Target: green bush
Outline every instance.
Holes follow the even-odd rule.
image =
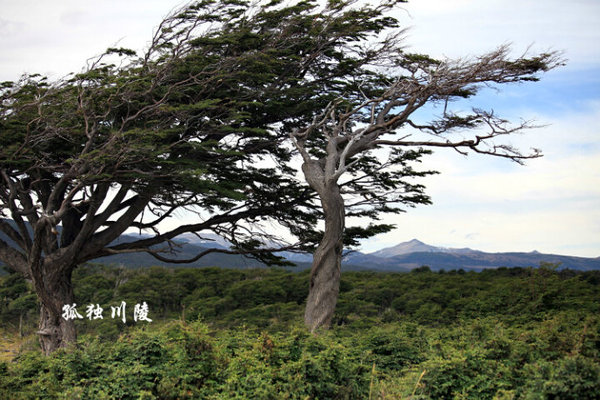
[[[6,397],[9,392],[12,399],[42,398],[47,399],[173,399],[196,398],[229,399],[306,399],[363,399],[368,389],[369,368],[361,363],[351,347],[344,346],[331,335],[315,336],[307,334],[302,328],[281,335],[255,334],[245,330],[221,331],[218,338],[211,337],[206,324],[169,323],[157,329],[136,329],[112,343],[86,338],[80,341],[78,348],[58,351],[46,358],[39,353],[25,353],[7,371],[1,371],[3,378],[0,389]]]
[[[379,370],[390,371],[401,370],[405,367],[418,364],[424,360],[424,351],[427,345],[427,342],[422,333],[418,334],[410,333],[411,329],[402,329],[404,326],[392,325],[371,329],[368,334],[361,336],[360,341],[357,345],[367,354],[366,360],[368,364],[375,364]]]
[[[546,270],[536,272],[530,269],[503,269],[476,274],[453,271],[441,274],[426,271],[404,274],[381,274],[370,272],[345,272],[332,330],[313,336],[302,325],[303,302],[308,288],[308,274],[274,270],[166,269],[129,270],[92,265],[76,269],[74,283],[78,304],[99,303],[105,310],[105,319],[76,321],[80,336],[77,346],[43,358],[38,349],[28,345],[12,362],[0,363],[0,399],[398,399],[595,399],[600,391],[600,286],[597,274]],[[11,275],[0,278],[0,320],[9,330],[0,333],[17,335],[19,312],[35,313],[31,289],[23,280]],[[148,301],[152,323],[131,323],[130,313],[134,303]],[[110,305],[127,301],[128,325],[110,317]],[[29,318],[29,328],[35,329],[35,318]]]
[[[422,364],[423,369],[427,371],[423,378],[424,392],[432,399],[453,399],[457,398],[466,399],[494,399],[495,395],[501,391],[511,388],[511,370],[502,364],[486,358],[484,353],[477,350],[463,352],[456,352],[443,358],[435,358]]]
[[[596,361],[580,356],[574,356],[572,357],[567,357],[556,362],[542,362],[530,367],[530,371],[532,378],[528,380],[528,384],[524,394],[524,398],[562,399],[560,400],[591,400],[598,399],[600,395],[600,364]]]

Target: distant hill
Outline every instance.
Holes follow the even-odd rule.
[[[344,257],[343,266],[344,270],[407,271],[425,265],[434,270],[450,270],[454,269],[475,270],[503,267],[538,267],[542,262],[560,263],[560,267],[583,271],[590,270],[600,270],[600,258],[589,258],[539,253],[535,251],[528,253],[519,252],[489,253],[467,248],[447,248],[429,245],[414,239],[372,253],[350,252]],[[193,234],[185,234],[175,238],[179,246],[176,254],[168,256],[179,259],[189,259],[208,248],[228,248],[230,243],[215,234],[204,234],[199,237]],[[229,268],[248,268],[267,267],[262,262],[242,256],[219,253],[211,253],[191,264],[175,264],[179,266],[198,267],[217,266]],[[160,261],[146,253],[127,253],[98,258],[95,262],[128,266],[132,268],[174,265]],[[283,252],[280,255],[295,263],[299,270],[309,268],[312,260],[312,254]],[[115,243],[131,242],[139,239],[140,235],[128,233],[118,238]],[[15,244],[0,231],[0,238],[12,245]]]
[[[169,255],[164,256],[180,259],[188,259],[209,248],[227,248],[229,244],[228,242],[214,234],[208,234],[201,237],[191,234],[186,234],[178,237],[176,241],[181,246],[177,248],[177,254]],[[200,267],[215,266],[221,266],[231,268],[250,268],[265,267],[264,263],[239,255],[234,255],[219,253],[211,253],[190,264],[176,264],[179,266]],[[126,253],[99,258],[93,261],[95,262],[127,266],[132,268],[154,266],[167,266],[172,264],[162,262],[156,259],[149,254],[145,253]],[[132,242],[148,235],[128,233],[120,236],[113,244]],[[0,232],[0,239],[13,246],[16,244],[8,237],[4,233]],[[4,220],[12,224],[14,227],[14,222],[10,220]],[[58,225],[59,236],[62,228]],[[164,245],[155,247],[158,248],[164,247]]]
[[[407,270],[426,265],[435,270],[445,269],[449,270],[454,269],[479,270],[502,267],[538,267],[542,262],[551,263],[560,263],[560,268],[566,268],[583,271],[600,269],[600,258],[590,258],[558,255],[552,254],[544,254],[534,251],[529,253],[518,252],[489,253],[467,248],[445,248],[428,245],[416,239],[368,254],[357,252],[346,255],[345,263],[367,266],[371,269],[388,271]]]
[[[413,253],[470,253],[475,251],[468,248],[455,249],[457,248],[446,248],[429,245],[422,242],[416,239],[410,241],[401,243],[397,245],[379,250],[368,255],[383,258],[387,258]]]
[[[192,263],[182,264],[175,264],[162,262],[147,253],[128,253],[113,255],[96,259],[94,262],[110,264],[120,264],[130,267],[169,266],[173,265],[185,267],[203,267],[218,266],[228,268],[257,268],[266,267],[265,263],[240,255],[235,255],[214,252],[207,255]],[[219,236],[212,234],[204,234],[200,237],[193,234],[185,234],[178,237],[173,241],[179,245],[176,249],[176,253],[172,254],[164,253],[165,257],[176,259],[189,259],[206,250],[206,249],[217,248],[227,249],[231,244]],[[124,243],[139,240],[140,236],[135,234],[123,234],[115,243]],[[166,244],[154,246],[158,249],[166,247]]]
[[[422,253],[439,252],[441,251],[441,248],[429,245],[426,244],[414,238],[412,241],[406,242],[401,243],[392,247],[385,248],[368,255],[383,258],[388,258],[400,255],[414,253],[418,252]]]

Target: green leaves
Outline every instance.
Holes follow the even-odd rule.
[[[378,224],[376,225],[371,223],[366,227],[361,227],[357,226],[347,227],[344,232],[344,246],[359,246],[360,244],[359,240],[367,238],[372,237],[379,234],[388,232],[392,230],[397,226],[389,224]]]
[[[109,55],[110,54],[117,54],[120,56],[132,56],[130,57],[136,56],[137,53],[134,50],[125,48],[108,48],[105,53],[105,54]]]

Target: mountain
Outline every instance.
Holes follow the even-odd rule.
[[[413,240],[406,242],[401,243],[392,247],[382,249],[370,254],[372,256],[383,258],[387,258],[396,256],[418,252],[423,252],[427,253],[432,252],[443,252],[443,248],[428,245],[414,238]]]
[[[222,248],[224,249],[230,247],[231,243],[219,236],[211,233],[205,234],[199,236],[195,234],[191,233],[186,233],[176,237],[175,240],[178,242],[183,242],[202,247],[207,248]]]
[[[527,253],[521,252],[488,253],[467,248],[447,248],[428,245],[416,239],[368,254],[358,252],[350,253],[345,258],[345,263],[366,266],[370,269],[392,271],[403,271],[426,265],[435,270],[443,269],[448,270],[456,269],[473,270],[479,270],[502,267],[523,267],[538,266],[542,263],[560,264],[560,268],[566,268],[578,270],[591,270],[600,269],[600,258],[589,258],[540,253],[536,251]]]
[[[413,239],[410,241],[401,243],[392,247],[385,248],[369,254],[369,255],[384,258],[388,258],[413,253],[444,253],[461,254],[478,253],[479,251],[468,248],[448,248],[429,245],[422,242],[417,239]]]
[[[155,266],[165,266],[172,265],[192,267],[221,266],[231,268],[249,268],[266,267],[262,262],[239,255],[235,255],[219,253],[210,253],[193,263],[185,264],[175,264],[162,262],[156,259],[147,253],[125,253],[99,258],[91,262],[121,265],[133,268]],[[203,235],[200,239],[196,235],[190,234],[185,234],[177,237],[174,241],[178,245],[176,254],[162,254],[166,257],[178,259],[190,259],[205,250],[211,248],[225,248],[229,247],[229,243],[216,235],[212,234]],[[146,234],[125,233],[111,243],[116,244],[132,242],[150,236]],[[0,231],[0,239],[12,246],[16,245],[10,238]],[[11,220],[3,220],[16,227],[15,223]],[[167,245],[158,245],[153,248],[165,248]],[[61,225],[56,227],[60,235],[62,229]],[[2,273],[2,264],[0,261],[0,276]]]
[[[190,245],[206,248],[221,248],[225,249],[231,247],[231,243],[225,239],[215,234],[203,234],[199,237],[192,233],[187,233],[174,238],[178,242],[182,241]],[[308,263],[312,262],[312,254],[283,251],[276,254],[290,261],[298,263]],[[275,242],[266,243],[266,246],[274,248],[281,246],[281,245]]]
[[[354,269],[384,271],[407,271],[426,265],[435,270],[446,269],[479,270],[502,267],[535,267],[543,263],[560,263],[560,268],[567,268],[577,270],[600,270],[600,258],[588,258],[539,253],[534,251],[528,253],[520,252],[488,253],[467,248],[447,248],[429,245],[415,239],[367,254],[355,251],[347,253],[343,260],[343,269]],[[173,240],[178,245],[176,254],[165,254],[165,256],[178,259],[190,259],[208,248],[229,248],[230,243],[215,234],[204,234],[200,237],[193,234],[183,234]],[[175,265],[193,267],[218,266],[232,268],[247,268],[266,267],[263,263],[243,256],[218,253],[211,253],[192,263]],[[120,264],[131,267],[164,266],[173,264],[161,262],[146,253],[111,255],[93,261],[110,264]],[[309,268],[312,259],[312,254],[303,253],[281,252],[280,255],[297,264],[299,269]],[[148,235],[129,233],[118,238],[113,244],[136,241]],[[0,239],[11,245],[15,245],[7,236],[0,232]],[[164,244],[155,248],[163,248]],[[11,220],[4,221],[14,224]]]
[[[131,267],[166,266],[198,267],[219,266],[227,268],[259,268],[266,267],[265,263],[240,255],[214,252],[206,255],[192,263],[175,264],[173,263],[162,262],[147,253],[126,253],[99,258],[93,262],[112,264],[120,264]],[[226,249],[230,247],[231,243],[216,234],[203,234],[199,237],[194,234],[189,233],[178,236],[172,240],[176,244],[175,253],[171,254],[167,253],[160,254],[164,257],[181,260],[190,259],[194,257],[198,254],[208,249]],[[124,234],[112,244],[131,242],[149,235],[128,234]],[[152,247],[155,249],[161,249],[166,248],[166,243]]]

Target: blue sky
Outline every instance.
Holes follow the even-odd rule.
[[[522,148],[539,147],[544,151],[544,158],[529,161],[524,168],[506,160],[473,155],[464,157],[452,152],[437,151],[424,166],[442,172],[425,180],[434,205],[410,209],[408,213],[386,219],[397,224],[396,230],[363,243],[363,250],[368,252],[415,238],[434,245],[452,247],[469,247],[486,251],[533,251],[595,257],[600,256],[600,87],[600,0],[576,0],[569,2],[554,0],[412,0],[397,15],[406,26],[410,26],[405,42],[410,50],[439,57],[469,57],[491,50],[500,44],[511,43],[515,54],[560,50],[568,61],[565,67],[549,72],[538,83],[509,86],[500,92],[484,91],[477,103],[517,122],[522,118],[545,126],[509,140]],[[162,17],[182,2],[162,0],[57,0],[45,2],[37,0],[0,0],[0,80],[14,80],[23,72],[39,72],[57,78],[84,67],[87,59],[116,44],[140,50],[144,48]]]

